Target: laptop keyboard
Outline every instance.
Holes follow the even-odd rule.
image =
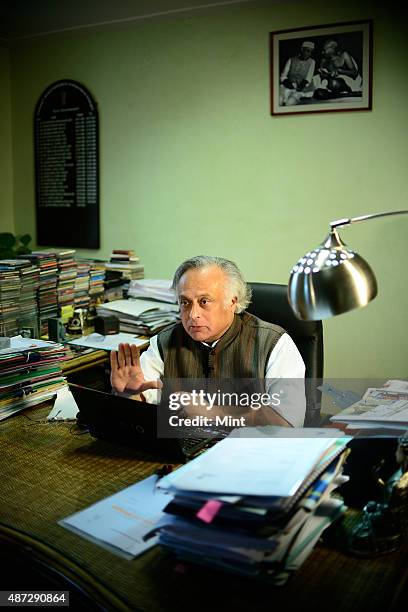
[[[202,438],[194,438],[190,437],[181,439],[181,447],[183,452],[186,456],[190,456],[203,449],[207,447],[209,440]]]
[[[201,429],[195,429],[196,435],[190,434],[181,438],[180,443],[183,452],[187,457],[191,457],[200,452],[209,448],[215,444],[228,434],[227,432],[210,432],[209,430]],[[197,436],[197,430],[201,431],[202,436]]]

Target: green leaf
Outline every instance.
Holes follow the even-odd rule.
[[[20,237],[20,242],[25,246],[27,246],[31,240],[32,239],[30,235],[29,234],[25,234]]]
[[[16,241],[15,237],[11,233],[5,232],[4,233],[0,233],[0,248],[9,249],[10,249],[15,245]]]

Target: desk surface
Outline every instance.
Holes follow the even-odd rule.
[[[99,364],[108,363],[109,357],[108,353],[103,350],[79,350],[75,351],[70,345],[66,345],[67,353],[69,358],[61,363],[61,369],[65,375],[73,371],[77,371],[84,368],[92,367]]]
[[[75,435],[73,424],[35,422],[46,417],[48,407],[28,410],[0,423],[0,445],[2,456],[2,474],[0,492],[0,519],[2,523],[23,531],[48,544],[98,579],[128,604],[129,608],[156,611],[190,609],[261,610],[273,606],[300,606],[299,610],[308,610],[320,604],[331,610],[388,610],[400,608],[406,583],[403,575],[406,568],[407,546],[392,554],[368,560],[357,559],[321,545],[317,546],[309,559],[284,587],[273,587],[229,575],[191,566],[179,572],[173,558],[157,547],[131,562],[124,560],[57,525],[57,521],[153,473],[159,464],[151,458],[92,439],[88,434]]]

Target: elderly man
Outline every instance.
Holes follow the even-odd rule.
[[[176,271],[173,282],[180,307],[181,321],[151,338],[149,349],[139,357],[138,349],[133,345],[119,345],[119,352],[111,351],[111,383],[115,392],[133,395],[152,403],[157,403],[157,390],[164,379],[203,378],[228,379],[236,378],[255,379],[304,379],[305,366],[299,352],[292,340],[282,328],[263,321],[244,311],[250,300],[250,290],[237,266],[229,260],[208,256],[197,256],[182,263]],[[290,426],[299,426],[303,424],[305,409],[304,393],[303,398],[285,402],[282,406],[268,407],[255,411],[247,410],[249,418],[248,424],[267,423]]]
[[[362,78],[359,72],[357,64],[354,58],[345,49],[340,49],[337,41],[330,39],[325,42],[323,47],[322,54],[318,69],[318,73],[314,80],[317,90],[316,97],[325,97],[320,90],[328,90],[330,98],[330,93],[337,94],[357,93],[361,92],[362,84]]]

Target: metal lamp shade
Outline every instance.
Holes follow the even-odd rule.
[[[377,294],[377,284],[375,276],[370,266],[364,259],[342,242],[334,227],[325,241],[318,247],[301,258],[293,268],[290,277],[288,287],[288,299],[294,312],[299,319],[306,320],[320,320],[344,313],[353,309],[367,305]]]

